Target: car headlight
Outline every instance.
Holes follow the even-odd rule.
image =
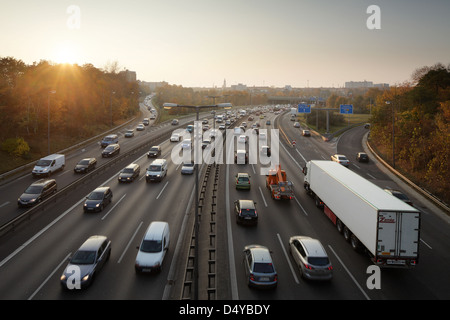
[[[89,274],[85,276],[82,278],[82,281],[87,281],[89,279],[90,275]]]
[[[94,206],[99,207],[100,205],[100,203],[98,203]]]

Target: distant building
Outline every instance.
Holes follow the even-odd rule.
[[[374,87],[381,88],[388,88],[389,86],[389,84],[385,83],[375,84],[371,81],[352,81],[348,82],[345,82],[345,88],[370,88]]]
[[[155,92],[157,88],[162,87],[168,85],[168,82],[163,81],[159,82],[151,82],[141,81],[141,85],[148,87],[151,90],[149,91]]]
[[[132,71],[127,70],[119,72],[119,74],[123,74],[124,75],[127,82],[135,82],[137,80],[137,76],[135,71]]]
[[[238,91],[243,91],[247,90],[247,85],[245,85],[241,83],[237,84],[239,85],[231,85],[231,90]]]

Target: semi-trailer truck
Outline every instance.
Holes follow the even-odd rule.
[[[317,206],[323,208],[324,212],[355,250],[365,249],[369,254],[373,263],[381,267],[399,267],[410,268],[415,266],[418,262],[419,257],[420,227],[420,211],[398,199],[356,173],[335,162],[329,161],[313,161],[308,161],[303,169],[304,177],[304,188],[315,200]]]

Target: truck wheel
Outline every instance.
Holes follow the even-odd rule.
[[[361,250],[361,244],[358,238],[353,234],[352,234],[350,238],[350,242],[353,249],[358,252]]]
[[[351,235],[352,235],[350,230],[345,226],[344,225],[343,236],[344,234],[344,239],[347,241],[349,241],[351,237]]]
[[[336,226],[339,233],[342,233],[344,228],[344,225],[340,219],[337,219]]]

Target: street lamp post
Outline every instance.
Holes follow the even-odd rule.
[[[395,170],[395,112],[394,105],[392,102],[392,158],[393,167]],[[385,103],[390,106],[391,102],[392,101],[386,101]]]
[[[57,92],[54,90],[48,92],[48,154],[50,154],[50,94],[54,94]]]
[[[199,201],[198,197],[199,193],[199,188],[198,161],[194,161],[195,183],[195,218],[194,225],[195,243],[195,247],[194,274],[194,300],[198,300],[198,268],[199,252],[198,254],[199,246],[199,213],[198,211]],[[199,110],[202,108],[223,108],[227,109],[232,107],[231,103],[223,103],[215,105],[197,106],[184,105],[180,105],[173,103],[164,103],[163,106],[166,109],[170,109],[173,107],[194,108],[196,111],[196,121],[199,121]],[[194,127],[194,148],[195,152],[194,159],[198,159],[198,139],[196,131]]]

